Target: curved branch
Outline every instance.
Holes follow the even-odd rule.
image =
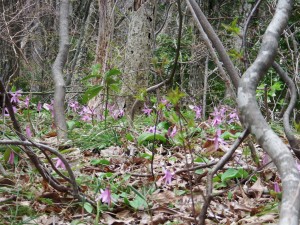
[[[272,66],[279,75],[284,81],[287,85],[289,89],[291,98],[288,106],[283,116],[283,124],[285,133],[290,145],[298,159],[300,159],[300,145],[299,147],[300,140],[296,138],[290,126],[290,122],[289,120],[291,113],[294,108],[296,104],[297,98],[297,90],[295,85],[293,81],[283,69],[275,62],[273,62]]]
[[[249,15],[246,20],[245,24],[244,25],[244,30],[242,40],[242,44],[241,46],[243,50],[244,48],[244,64],[246,69],[248,68],[249,60],[246,42],[246,40],[248,28],[250,21],[258,7],[262,1],[263,0],[257,0],[257,1],[253,7]]]
[[[159,29],[155,32],[155,37],[162,31],[166,23],[169,16],[169,12],[171,8],[172,4],[173,5],[173,1],[172,3],[171,2],[169,6],[168,6],[166,14],[165,19],[163,22],[163,23]]]
[[[279,0],[277,6],[274,16],[263,37],[260,51],[254,63],[250,66],[242,77],[239,84],[237,101],[240,114],[240,119],[245,127],[250,129],[250,131],[256,138],[258,142],[271,158],[277,167],[282,180],[283,191],[279,225],[298,225],[300,203],[299,199],[300,195],[300,175],[293,157],[288,148],[269,126],[261,113],[256,100],[256,89],[260,80],[262,79],[272,64],[276,55],[280,36],[287,24],[292,5],[292,1],[284,0]]]

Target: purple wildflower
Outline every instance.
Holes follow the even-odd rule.
[[[263,166],[264,165],[268,164],[271,160],[268,154],[266,153],[264,153],[262,161]]]
[[[9,116],[9,113],[7,107],[5,107],[4,110],[4,116]],[[17,109],[14,105],[13,107],[13,112],[16,113],[17,113]]]
[[[29,108],[30,99],[29,96],[26,96],[25,103],[25,107],[28,108]]]
[[[14,160],[15,156],[13,151],[10,151],[10,153],[8,163],[12,165],[14,164]]]
[[[18,90],[15,92],[9,92],[11,96],[11,103],[16,103],[16,104],[20,102],[19,97],[23,96],[22,95],[21,92],[22,94],[22,90]]]
[[[143,113],[147,115],[148,116],[150,116],[152,111],[152,109],[148,108],[148,107],[145,103],[144,105],[144,109],[142,109]]]
[[[278,193],[281,192],[278,182],[274,182],[274,191]]]
[[[112,200],[111,192],[109,188],[108,187],[103,191],[104,190],[100,190],[101,192],[101,194],[95,199],[97,202],[101,200],[103,203],[107,203],[109,205],[111,204]]]
[[[37,112],[40,112],[42,108],[42,106],[41,102],[38,102],[37,107]]]
[[[177,131],[177,127],[175,125],[172,129],[171,131],[171,126],[168,130],[168,136],[172,138],[176,135]]]
[[[57,161],[55,166],[58,170],[59,167],[65,170],[66,170],[65,164],[63,163],[61,159],[57,158],[53,158],[56,159],[57,159]]]
[[[212,126],[216,126],[215,127],[219,125],[220,123],[221,125],[222,119],[222,111],[218,111],[218,110],[215,106],[214,111],[211,115],[215,116],[214,117],[213,121],[212,122]]]
[[[230,121],[229,119],[228,123],[231,123],[239,120],[239,118],[236,110],[235,110],[229,114]]]
[[[26,128],[26,134],[28,138],[31,138],[32,137],[32,133],[29,125],[27,125]]]
[[[214,146],[216,151],[218,149],[220,144],[224,144],[224,145],[228,144],[221,138],[221,131],[219,128],[216,132],[216,133],[213,139],[208,139],[214,141]]]
[[[150,133],[159,133],[159,132],[156,127],[157,126],[153,126],[149,128],[148,131]]]
[[[201,118],[201,114],[202,110],[201,106],[197,107],[199,106],[193,106],[189,107],[195,112],[195,118],[197,119]]]
[[[79,103],[76,101],[70,101],[69,103],[69,107],[73,110],[72,111],[76,113],[80,107],[79,108]]]
[[[165,180],[165,184],[171,184],[172,179],[173,175],[172,174],[169,170],[165,169],[164,170],[164,174],[165,174],[162,179]]]

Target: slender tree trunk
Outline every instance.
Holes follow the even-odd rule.
[[[126,106],[126,112],[129,113],[132,108],[134,101],[135,96],[141,91],[147,87],[148,83],[148,76],[150,68],[150,64],[152,55],[151,49],[153,38],[153,6],[152,1],[149,0],[142,3],[139,1],[135,1],[134,7],[131,17],[131,21],[129,27],[128,38],[126,46],[124,76],[122,90],[122,95],[127,96],[122,99],[121,106]],[[134,112],[139,106],[132,110]]]
[[[98,72],[104,74],[107,69],[108,71],[109,63],[110,43],[113,35],[114,27],[113,0],[98,0],[99,14],[99,18],[98,37],[96,51],[96,55],[95,64],[100,64],[102,69]],[[93,109],[95,114],[100,114],[102,110],[103,101],[103,97],[100,93],[99,95],[89,101],[88,106]],[[93,81],[94,85],[103,82],[99,79]]]
[[[52,67],[52,73],[55,85],[54,102],[54,115],[55,123],[57,131],[57,137],[59,142],[63,142],[63,141],[67,140],[67,128],[64,108],[65,94],[65,82],[63,76],[63,69],[66,63],[68,54],[69,46],[69,33],[68,28],[69,6],[69,0],[61,0],[60,4],[59,23],[59,51],[54,63]]]

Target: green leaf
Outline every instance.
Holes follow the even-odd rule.
[[[67,126],[70,131],[71,130],[73,129],[76,123],[76,122],[72,120],[70,121],[65,122],[67,123]]]
[[[126,134],[126,139],[129,141],[134,141],[134,137],[129,133]]]
[[[86,202],[85,202],[83,206],[85,210],[89,213],[92,213],[93,211],[93,207],[90,203]]]
[[[169,92],[166,98],[169,102],[171,102],[174,106],[177,105],[181,98],[185,96],[185,94],[184,93],[180,91],[178,87],[176,87],[176,89]]]
[[[166,121],[162,121],[164,122],[160,122],[157,126],[158,129],[161,130],[168,130],[170,126],[170,124]]]
[[[82,98],[83,105],[84,104],[85,104],[90,100],[99,94],[99,93],[103,88],[103,86],[100,86],[96,85],[98,86],[94,86],[88,89],[84,94]]]
[[[148,207],[147,202],[143,199],[138,196],[132,201],[129,201],[130,207],[131,205],[134,209],[138,210],[138,209],[142,210]]]
[[[236,178],[238,174],[238,170],[231,168],[228,169],[223,173],[221,177],[221,181],[224,182],[233,178]]]
[[[108,77],[119,75],[122,74],[121,71],[115,68],[112,69],[106,72],[105,76],[106,80]]]
[[[140,157],[150,160],[152,159],[152,155],[145,153],[140,153],[140,155],[139,153]]]
[[[105,159],[92,159],[91,161],[91,165],[95,165],[93,166],[98,165],[110,165],[110,161],[109,161]]]
[[[97,74],[95,75],[91,74],[87,76],[81,79],[83,80],[80,81],[84,81],[94,78],[101,78],[101,74]]]
[[[156,140],[160,141],[164,143],[166,142],[166,138],[163,135],[156,133],[157,134],[146,132],[144,133],[143,133],[139,136],[137,140],[139,145],[144,144],[146,142],[147,142],[151,141]]]
[[[94,75],[99,74],[99,73],[101,69],[101,65],[99,64],[94,64],[93,66],[92,64],[91,70],[92,68],[92,72],[90,72]]]
[[[146,201],[145,197],[136,189],[132,186],[130,185],[129,184],[129,188],[137,195],[142,199],[145,201]]]
[[[243,169],[242,168],[237,170],[237,169],[230,168],[224,172],[221,177],[222,182],[224,182],[231,179],[238,178],[245,178],[249,175],[247,171]]]

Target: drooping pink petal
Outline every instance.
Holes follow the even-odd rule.
[[[40,112],[42,108],[42,106],[41,102],[38,102],[37,107],[37,112]]]
[[[99,201],[101,200],[103,203],[107,203],[109,205],[111,204],[112,200],[111,192],[109,188],[108,187],[104,190],[105,191],[101,190],[101,194],[94,200]]]
[[[162,179],[165,180],[165,184],[171,184],[173,175],[172,174],[167,168],[166,170],[165,168],[164,173],[165,174]]]
[[[278,182],[274,182],[274,191],[278,193],[281,192]]]
[[[30,125],[27,125],[26,128],[26,135],[29,139],[30,138],[32,137],[32,133],[30,127]]]
[[[14,164],[14,160],[15,156],[13,151],[11,151],[10,154],[9,158],[8,163],[13,165]]]
[[[25,107],[28,108],[29,108],[30,99],[29,96],[26,96],[25,103]]]
[[[58,160],[57,161],[55,166],[57,169],[61,168],[65,170],[66,170],[65,164],[63,163],[61,159],[57,158],[54,158]]]

